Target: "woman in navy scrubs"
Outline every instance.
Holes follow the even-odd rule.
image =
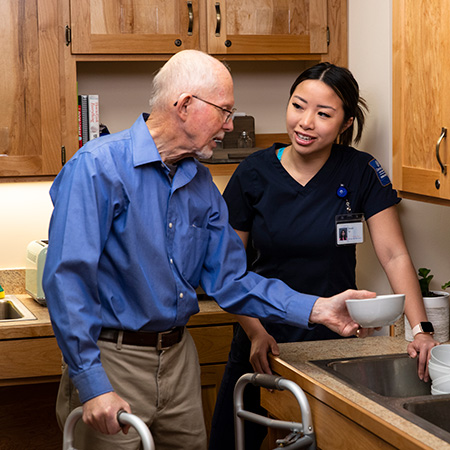
[[[399,199],[381,165],[370,155],[350,147],[353,141],[359,142],[363,131],[365,102],[360,96],[358,83],[347,69],[322,62],[303,72],[292,85],[286,116],[287,131],[291,142],[288,146],[276,143],[270,148],[256,152],[241,163],[232,177],[224,193],[230,215],[230,222],[247,248],[249,269],[268,277],[279,278],[297,291],[328,297],[347,289],[355,289],[356,245],[364,240],[362,221],[366,221],[377,257],[386,273],[394,292],[406,294],[405,311],[411,325],[427,320],[415,270],[406,247],[396,209]],[[267,353],[279,354],[277,343],[341,338],[325,327],[318,326],[311,330],[298,329],[292,326],[262,322],[254,318],[240,317],[216,405],[210,439],[210,450],[234,449],[233,392],[235,383],[242,374],[249,372],[271,373]],[[419,376],[428,379],[426,365],[429,351],[436,343],[431,335],[420,333],[408,347],[409,356],[415,357],[419,354]],[[246,426],[246,449],[259,449],[267,430],[247,421]],[[246,392],[245,407],[259,413],[259,391],[248,385]]]

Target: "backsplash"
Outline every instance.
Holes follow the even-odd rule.
[[[25,269],[5,269],[0,271],[0,284],[3,288],[6,294],[26,294],[25,285]]]

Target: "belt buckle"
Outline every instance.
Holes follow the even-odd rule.
[[[157,342],[156,347],[157,351],[161,351],[166,350],[170,348],[170,346],[164,347],[162,345],[163,336],[173,332],[173,330],[167,330],[169,331],[159,332],[157,335]]]

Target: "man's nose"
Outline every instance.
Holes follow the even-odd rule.
[[[231,118],[228,122],[224,122],[223,126],[222,128],[226,131],[224,132],[229,132],[233,131],[234,127],[234,124],[232,119]]]

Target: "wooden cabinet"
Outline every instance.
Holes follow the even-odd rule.
[[[329,450],[357,448],[362,449],[393,450],[397,448],[384,440],[382,435],[378,435],[367,430],[360,424],[364,422],[363,414],[360,415],[360,420],[353,420],[319,400],[313,396],[306,393],[307,398],[312,412],[314,430],[316,435],[317,448],[324,450]],[[277,391],[269,392],[263,389],[261,393],[262,399],[262,405],[269,411],[271,416],[280,420],[301,422],[301,415],[299,406],[294,396],[288,391]],[[289,433],[286,431],[270,430],[269,435],[269,444],[275,445],[275,440],[284,437]]]
[[[78,149],[77,63],[81,61],[130,61],[165,60],[179,50],[194,48],[211,53],[222,59],[249,60],[328,60],[341,65],[347,65],[347,0],[255,0],[244,2],[233,0],[149,0],[145,2],[134,0],[37,0],[30,2],[23,0],[5,0],[0,3],[0,12],[3,19],[0,97],[3,101],[0,116],[0,177],[21,177],[54,176]]]
[[[33,2],[22,0],[5,0],[0,2],[0,14],[2,21],[1,42],[2,42],[0,97],[2,101],[0,112],[0,176],[31,176],[56,174],[62,167],[61,139],[63,114],[62,113],[63,98],[61,91],[63,81],[60,70],[60,47],[63,37],[59,20],[60,6],[58,0],[38,0]]]
[[[0,414],[0,448],[4,450],[27,449],[36,449],[56,450],[61,448],[62,434],[57,423],[55,409],[56,399],[61,371],[61,354],[54,336],[42,336],[32,338],[0,339],[0,395],[2,407]]]
[[[221,314],[214,314],[209,318],[205,314],[201,319],[204,325],[196,326],[199,323],[196,316],[192,317],[188,325],[189,331],[193,338],[197,348],[201,370],[202,401],[207,435],[209,436],[211,427],[211,423],[217,396],[223,375],[228,356],[233,335],[233,324],[236,320],[233,316],[222,312]]]
[[[404,0],[393,1],[393,162],[395,187],[406,196],[423,196],[418,198],[446,203],[450,200],[450,174],[448,168],[450,164],[450,147],[448,143],[450,136],[450,104],[447,99],[450,88],[450,62],[447,56],[450,52],[450,23],[448,19],[450,12],[450,3],[436,0],[411,2]],[[447,129],[447,135],[443,137],[442,130]],[[439,153],[440,163],[436,153]]]
[[[261,0],[207,0],[207,51],[212,54],[319,54],[327,52],[327,0],[289,0],[283,1]]]
[[[0,341],[0,354],[2,355],[0,361],[0,386],[7,385],[33,382],[33,379],[41,377],[51,377],[58,378],[61,373],[61,354],[57,344],[56,339],[52,336],[27,339],[9,339]]]
[[[72,50],[74,54],[170,54],[184,49],[199,48],[199,0],[149,0],[145,2],[134,0],[124,2],[120,0],[70,0],[71,10]]]
[[[123,1],[119,0],[71,0],[72,53],[80,54],[170,54],[180,50],[195,48],[217,55],[230,55],[255,54],[259,55],[290,54],[315,54],[317,58],[328,52],[328,17],[327,0],[249,0],[245,2],[237,0],[150,0],[143,2],[136,0]]]

